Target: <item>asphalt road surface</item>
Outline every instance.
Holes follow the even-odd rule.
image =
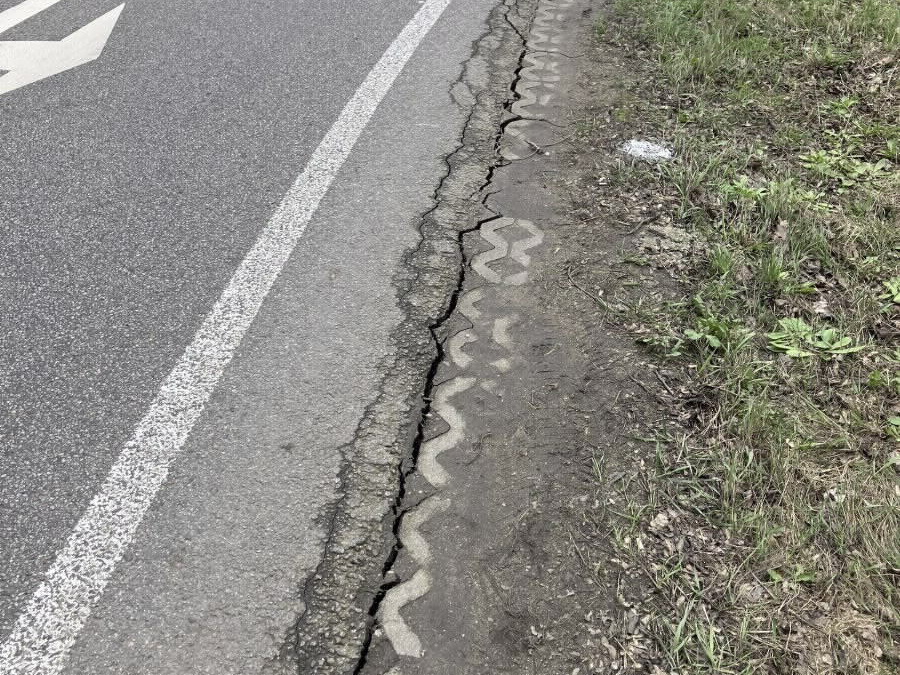
[[[320,515],[335,496],[342,452],[379,383],[378,363],[390,352],[389,334],[400,320],[392,280],[403,253],[417,242],[418,225],[455,145],[466,113],[448,95],[495,0],[454,0],[445,8],[414,0],[245,1],[127,0],[98,58],[0,94],[0,642],[0,672],[106,674],[256,673],[274,656],[300,609],[298,590],[319,561],[324,535]],[[222,312],[232,347],[214,344],[217,362],[185,355],[264,231],[299,218],[308,211],[293,240],[272,244],[287,259],[282,270],[265,257],[243,282],[262,302],[258,312],[241,296]],[[6,42],[59,41],[118,7],[116,0],[43,1],[46,7],[0,34],[0,71]],[[140,492],[150,507],[123,515],[122,503],[107,511],[135,526],[83,534],[79,556],[64,559],[79,527],[96,525],[111,471],[129,447],[136,452],[164,443],[179,450],[167,475],[132,462],[117,489],[125,503]],[[369,75],[398,39],[408,58],[387,78]],[[145,416],[171,412],[172,400],[182,406],[172,423],[187,439],[171,439]],[[297,187],[305,168],[316,160],[330,182]],[[187,360],[193,381],[166,389],[167,376]],[[339,128],[324,156],[313,153],[339,119],[350,120],[357,130]],[[123,556],[106,570],[108,538],[120,538]],[[48,581],[67,585],[69,595],[40,595]],[[432,27],[419,18],[418,33],[403,33],[430,6]],[[0,0],[1,13],[35,0]],[[132,487],[150,476],[160,489]],[[344,110],[352,99],[369,108]]]

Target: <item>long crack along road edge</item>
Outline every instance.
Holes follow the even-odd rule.
[[[420,224],[421,244],[407,256],[396,280],[399,302],[405,318],[393,338],[394,354],[383,367],[385,374],[379,395],[366,412],[353,441],[344,450],[341,497],[333,509],[324,559],[302,592],[306,609],[285,644],[279,659],[270,665],[270,673],[315,672],[320,674],[359,673],[365,666],[381,603],[388,590],[400,582],[391,570],[399,549],[406,478],[416,467],[438,367],[443,358],[444,324],[455,310],[465,278],[462,237],[498,217],[485,206],[492,174],[501,161],[498,143],[517,97],[514,87],[526,53],[525,39],[537,4],[532,0],[499,4],[490,14],[485,32],[473,45],[472,55],[450,92],[452,99],[470,110],[457,148],[447,159],[447,173],[436,188],[433,209],[424,215]]]

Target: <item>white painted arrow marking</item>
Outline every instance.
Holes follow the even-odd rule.
[[[0,77],[0,95],[92,61],[99,57],[125,5],[122,4],[59,41],[0,41],[0,70],[10,71]],[[0,14],[0,33],[18,24],[60,0],[28,0]]]
[[[23,0],[25,1],[0,13],[0,34],[11,28],[23,22],[29,18],[59,2],[61,0]]]

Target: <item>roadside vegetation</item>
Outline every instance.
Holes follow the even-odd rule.
[[[630,107],[655,122],[659,137],[674,145],[677,160],[658,165],[623,166],[621,181],[654,181],[677,222],[694,240],[680,297],[632,312],[640,341],[667,363],[683,365],[690,378],[680,404],[691,416],[686,432],[659,435],[657,471],[642,498],[632,497],[632,527],[619,532],[620,545],[642,565],[657,591],[651,626],[663,673],[900,673],[900,4],[893,0],[619,0],[598,29],[602,39],[633,47],[649,60],[656,79],[641,86]]]

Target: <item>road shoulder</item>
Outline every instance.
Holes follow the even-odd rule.
[[[466,263],[454,310],[440,327],[441,356],[428,397],[429,405],[414,468],[406,476],[395,532],[397,556],[386,569],[386,593],[377,606],[375,629],[360,672],[367,674],[608,673],[645,645],[632,599],[644,589],[641,572],[616,559],[615,541],[627,493],[639,491],[654,449],[644,439],[648,424],[668,424],[667,413],[655,398],[656,372],[623,330],[604,320],[602,292],[579,279],[587,268],[593,277],[613,268],[627,244],[626,228],[573,216],[584,193],[582,182],[595,168],[571,142],[588,104],[591,34],[596,17],[589,1],[541,0],[529,25],[518,27],[524,42],[497,146],[500,159],[479,195],[489,215],[462,239]]]

